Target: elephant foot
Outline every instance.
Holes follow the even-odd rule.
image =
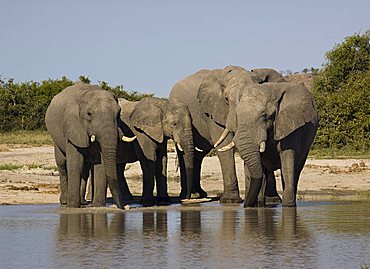
[[[241,198],[238,194],[234,195],[228,194],[230,195],[225,194],[221,194],[223,195],[221,196],[219,201],[223,204],[227,204],[242,203],[243,200]]]
[[[208,196],[207,192],[200,188],[201,189],[197,190],[197,194],[198,193],[200,198],[206,198]]]
[[[296,207],[296,203],[294,202],[284,203],[284,200],[282,203],[283,208],[284,207]]]
[[[257,205],[259,205],[257,200],[255,201],[245,201],[243,205],[244,208],[254,208],[259,206]]]
[[[92,203],[92,207],[105,207],[106,205],[106,201],[100,201],[94,200]]]
[[[155,201],[154,197],[152,198],[142,198],[141,203],[143,207],[150,207],[155,205]]]
[[[134,196],[130,194],[131,195],[126,196],[122,196],[124,197],[123,201],[127,203],[128,202],[133,202],[134,200]]]
[[[287,195],[284,191],[282,199],[282,206],[285,207],[296,207],[296,201],[295,196],[294,194],[290,195],[288,192]]]
[[[168,196],[163,196],[165,197],[156,197],[156,204],[159,205],[168,205],[170,204],[170,200]]]
[[[66,206],[68,208],[79,208],[82,206],[78,203],[74,203],[70,204],[72,203],[67,203]]]
[[[282,200],[280,196],[278,195],[276,196],[266,196],[265,201],[266,205],[271,206],[277,205],[282,203]]]
[[[61,194],[60,197],[60,199],[59,200],[61,205],[67,205],[67,197],[66,196]]]
[[[85,200],[86,199],[81,199],[81,205],[85,205],[85,206],[89,204],[89,201]]]

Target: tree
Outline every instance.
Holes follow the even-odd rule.
[[[370,30],[362,34],[355,34],[345,38],[344,42],[335,46],[334,48],[326,53],[326,62],[314,80],[313,92],[317,102],[320,121],[320,125],[316,139],[315,145],[322,147],[331,147],[338,148],[347,147],[352,149],[364,151],[370,149]]]

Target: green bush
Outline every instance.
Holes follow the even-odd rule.
[[[346,148],[361,151],[366,151],[370,149],[370,31],[362,35],[358,34],[345,38],[344,42],[335,46],[333,49],[326,53],[327,62],[314,78],[314,82],[313,93],[316,99],[320,121],[320,126],[315,141],[314,147],[325,148]]]
[[[29,82],[16,83],[11,79],[6,82],[1,81],[0,88],[0,109],[1,113],[0,118],[1,123],[0,128],[0,132],[19,130],[34,130],[44,128],[44,116],[47,108],[52,98],[67,86],[72,85],[73,82],[64,77],[58,80],[46,80],[39,83],[33,81]]]
[[[15,83],[13,79],[3,81],[0,76],[0,132],[16,131],[23,130],[32,130],[45,129],[44,117],[47,108],[54,96],[65,88],[73,84],[73,82],[65,77],[55,80],[50,79],[39,82],[32,81],[28,82]],[[112,92],[118,97],[123,97],[129,100],[137,101],[147,96],[154,96],[150,94],[141,94],[137,92],[128,92],[123,89],[123,86],[110,87],[107,82],[100,82],[100,86],[104,89]],[[80,80],[86,83],[90,83],[89,77],[80,76]]]

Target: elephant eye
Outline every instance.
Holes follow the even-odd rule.
[[[225,102],[228,106],[229,103],[229,99],[226,95],[225,97]]]
[[[268,116],[266,112],[262,112],[262,114],[261,115],[264,120],[267,120],[268,118]]]

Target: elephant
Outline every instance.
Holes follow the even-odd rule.
[[[69,207],[80,207],[82,200],[80,193],[81,179],[87,180],[89,171],[93,164],[100,162],[100,165],[96,165],[96,174],[102,173],[107,180],[100,180],[94,189],[94,193],[93,206],[105,206],[105,199],[99,199],[106,189],[106,182],[108,182],[114,200],[118,208],[124,208],[123,198],[118,184],[117,175],[116,158],[118,138],[118,124],[117,122],[121,109],[114,95],[98,86],[79,82],[66,88],[56,95],[52,100],[46,111],[45,118],[46,127],[49,132],[54,143],[54,148],[55,158],[59,173],[61,190],[60,199],[60,203]],[[98,155],[100,160],[95,160]]]
[[[273,171],[280,168],[282,172],[283,192],[282,202],[283,206],[296,206],[296,196],[299,177],[304,165],[311,145],[314,139],[318,126],[318,116],[314,97],[303,84],[284,82],[271,82],[260,84],[240,83],[241,79],[237,80],[234,76],[230,76],[229,83],[234,84],[239,83],[237,87],[224,88],[216,97],[212,90],[204,87],[197,93],[202,109],[212,117],[212,112],[209,108],[216,105],[225,107],[223,117],[227,133],[232,133],[233,137],[229,144],[218,151],[227,151],[236,146],[244,163],[245,170],[246,190],[245,207],[252,207],[257,205],[259,200],[263,205],[265,201],[257,198],[263,182],[263,175],[268,171]],[[231,67],[227,73],[240,74],[240,70],[235,70]],[[213,101],[210,96],[214,96]]]
[[[195,152],[194,173],[194,191],[199,193],[202,198],[208,195],[200,186],[201,165],[203,159],[212,149],[222,147],[229,144],[233,138],[232,134],[226,129],[226,122],[228,107],[227,102],[224,102],[223,92],[229,88],[238,88],[240,85],[265,83],[270,81],[283,82],[284,78],[275,70],[266,68],[262,69],[255,69],[248,71],[241,67],[235,66],[228,66],[223,69],[210,70],[206,69],[201,70],[177,82],[173,87],[169,96],[169,100],[176,100],[183,103],[188,107],[191,114],[193,127],[194,143],[195,147],[202,150]],[[241,203],[242,199],[240,198],[235,166],[234,150],[224,151],[215,151],[218,157],[221,165],[224,189],[219,201],[222,203]],[[199,102],[198,96],[200,92],[206,93],[202,98],[206,99],[209,98],[207,108]],[[180,159],[180,170],[182,165]],[[218,101],[219,98],[222,102]]]
[[[193,141],[192,121],[190,113],[187,107],[183,104],[176,101],[170,101],[152,97],[148,97],[136,102],[133,102],[120,98],[118,104],[122,107],[119,126],[124,133],[136,136],[136,140],[132,143],[119,142],[117,159],[118,167],[119,181],[123,183],[123,190],[125,197],[132,197],[124,177],[124,169],[126,164],[139,161],[143,172],[143,187],[142,202],[144,206],[148,206],[153,205],[155,201],[153,196],[154,184],[155,179],[157,190],[157,203],[167,203],[169,198],[167,187],[167,140],[172,139],[175,143],[179,154],[179,158],[184,161],[184,166],[181,170],[182,176],[185,180],[181,182],[181,190],[180,197],[189,199],[191,195],[191,187],[193,183],[194,146]]]

